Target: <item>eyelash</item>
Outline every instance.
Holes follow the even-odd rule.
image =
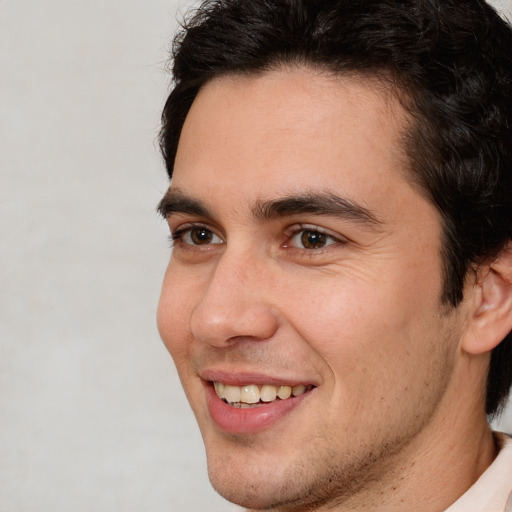
[[[327,249],[332,245],[343,245],[347,243],[346,239],[338,235],[335,235],[315,225],[297,224],[288,228],[285,232],[285,241],[282,247],[289,250],[292,249],[311,255],[320,253]],[[214,243],[207,242],[204,244],[196,244],[183,241],[184,237],[191,234],[195,230],[202,230],[208,233],[213,237],[216,237],[224,243],[221,237],[208,227],[202,224],[196,225],[187,225],[183,226],[171,233],[169,239],[172,247],[176,247],[178,244],[184,248],[190,250],[197,250],[197,248],[205,249],[213,245],[218,245],[218,242]],[[294,246],[290,242],[302,233],[302,237],[306,233],[318,236],[321,241],[326,241],[325,245],[318,247],[310,247],[312,248]]]

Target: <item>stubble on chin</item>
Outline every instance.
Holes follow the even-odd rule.
[[[278,512],[306,512],[343,506],[347,511],[359,503],[361,492],[379,483],[385,470],[383,461],[390,460],[394,453],[401,451],[401,444],[383,444],[380,450],[368,451],[363,455],[349,452],[343,456],[333,450],[328,450],[322,454],[318,452],[312,457],[305,456],[291,463],[289,467],[276,471],[279,467],[278,461],[262,463],[258,468],[256,460],[248,461],[247,465],[227,460],[209,462],[209,472],[211,483],[218,493],[228,500],[243,507],[249,512],[267,511]]]

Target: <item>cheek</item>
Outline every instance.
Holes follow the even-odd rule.
[[[157,324],[160,335],[167,349],[170,353],[174,360],[179,372],[184,361],[186,361],[190,345],[189,324],[190,313],[193,307],[192,300],[192,290],[190,285],[178,277],[171,262],[167,268],[162,286],[157,313]]]
[[[414,377],[415,368],[431,355],[432,345],[437,341],[436,330],[438,326],[438,302],[436,290],[423,293],[416,287],[407,286],[407,282],[398,275],[390,279],[389,273],[386,279],[364,280],[330,280],[318,284],[313,288],[295,289],[289,297],[301,297],[288,305],[288,319],[300,336],[320,357],[330,369],[331,378],[336,382],[357,381],[358,386],[353,387],[354,393],[363,392],[366,387],[396,388],[398,371],[405,381]]]
[[[190,363],[194,346],[189,327],[189,319],[193,306],[192,289],[188,281],[180,278],[170,267],[166,273],[162,287],[157,314],[157,324],[160,335],[173,360],[184,391],[193,410],[197,413],[197,397],[201,390],[193,369]]]

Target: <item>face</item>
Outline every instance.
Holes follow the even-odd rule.
[[[397,101],[380,84],[360,78],[338,78],[305,69],[281,70],[250,77],[223,77],[205,85],[194,102],[182,130],[171,187],[162,204],[175,243],[164,281],[158,315],[159,331],[173,358],[204,438],[210,478],[215,488],[228,499],[250,508],[286,510],[308,505],[320,508],[352,499],[398,468],[428,437],[429,429],[443,404],[454,365],[454,355],[460,333],[458,319],[441,307],[440,221],[435,209],[407,182],[407,163],[400,146],[400,135],[407,127],[407,117]]]

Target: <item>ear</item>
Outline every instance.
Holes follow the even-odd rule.
[[[512,240],[508,243],[493,262],[479,268],[473,296],[474,302],[472,316],[470,320],[470,328],[463,340],[462,347],[466,352],[476,355],[491,351],[512,331]]]

